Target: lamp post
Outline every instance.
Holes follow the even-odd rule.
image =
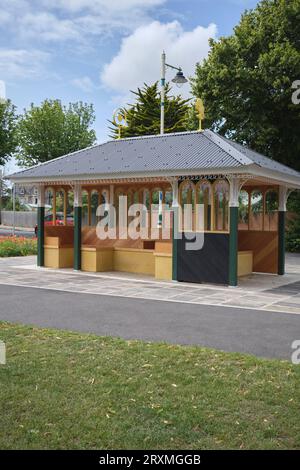
[[[0,169],[0,226],[2,222],[2,215],[1,217],[2,209],[2,185],[3,171],[4,170]]]
[[[181,67],[176,67],[167,63],[166,62],[166,55],[164,50],[161,57],[161,111],[160,130],[160,134],[164,134],[165,108],[165,87],[166,71],[167,67],[177,71],[175,76],[172,80],[173,84],[174,83],[179,87],[188,82],[183,73]],[[161,191],[159,193],[159,208],[158,227],[162,227],[162,213],[163,195]]]
[[[12,233],[14,237],[15,235],[15,218],[16,200],[16,184],[14,183],[13,182],[12,189],[13,207],[13,226]]]
[[[172,80],[172,82],[176,84],[179,87],[188,82],[183,73],[181,68],[166,63],[166,55],[164,51],[163,52],[161,58],[161,110],[160,133],[164,135],[164,126],[165,108],[164,110],[165,102],[165,85],[166,69],[167,67],[177,71],[176,75],[175,76]]]

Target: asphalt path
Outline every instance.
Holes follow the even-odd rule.
[[[22,237],[31,238],[35,237],[35,234],[33,228],[32,231],[16,229],[15,231],[15,235],[18,237]],[[13,235],[13,230],[12,228],[8,228],[0,227],[0,236],[9,236]]]
[[[0,285],[0,320],[49,328],[54,328],[132,339],[179,344],[199,345],[226,351],[248,353],[261,357],[286,359],[290,360],[293,351],[291,347],[293,341],[300,340],[300,315],[215,306],[168,302],[78,293],[73,293],[28,287]]]

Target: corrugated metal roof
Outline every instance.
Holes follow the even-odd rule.
[[[75,152],[67,155],[19,172],[11,176],[12,180],[22,179],[27,180],[40,178],[44,179],[89,176],[96,176],[115,175],[119,177],[138,173],[145,174],[156,172],[166,173],[172,171],[193,170],[208,170],[212,168],[233,169],[250,165],[254,163],[264,168],[275,170],[293,176],[300,176],[297,172],[226,139],[206,129],[204,132],[190,132],[169,134],[114,140]]]
[[[294,176],[300,176],[300,173],[293,169],[289,167],[278,162],[250,149],[249,148],[238,143],[225,138],[226,137],[219,136],[219,138],[228,143],[232,147],[234,147],[237,151],[241,153],[248,158],[254,163],[260,167]]]

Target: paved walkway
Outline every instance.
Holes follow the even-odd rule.
[[[72,292],[120,297],[145,299],[172,302],[258,310],[263,311],[283,312],[293,314],[300,314],[300,255],[287,255],[287,274],[283,276],[277,276],[261,274],[255,274],[240,280],[240,284],[237,288],[170,282],[161,282],[149,277],[114,272],[108,273],[92,273],[75,272],[71,269],[55,270],[44,268],[36,268],[36,257],[16,258],[0,258],[0,284]]]
[[[134,298],[127,298],[109,295],[93,295],[86,293],[65,292],[61,290],[38,289],[27,287],[0,285],[0,319],[14,323],[24,324],[47,328],[64,329],[68,331],[88,332],[102,336],[109,336],[148,341],[161,341],[173,344],[192,344],[232,352],[248,353],[263,357],[291,360],[293,342],[300,339],[300,316],[276,312],[264,312],[246,309],[193,304],[189,303],[164,302]]]
[[[19,237],[34,238],[35,236],[34,228],[25,228],[15,227],[15,236]],[[13,234],[13,227],[9,226],[5,226],[0,224],[0,236],[5,236],[5,237],[14,235]]]

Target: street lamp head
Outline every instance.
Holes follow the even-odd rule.
[[[179,88],[180,87],[184,84],[188,82],[188,81],[185,77],[181,69],[182,68],[180,68],[173,79],[172,78],[172,82],[176,84]]]

